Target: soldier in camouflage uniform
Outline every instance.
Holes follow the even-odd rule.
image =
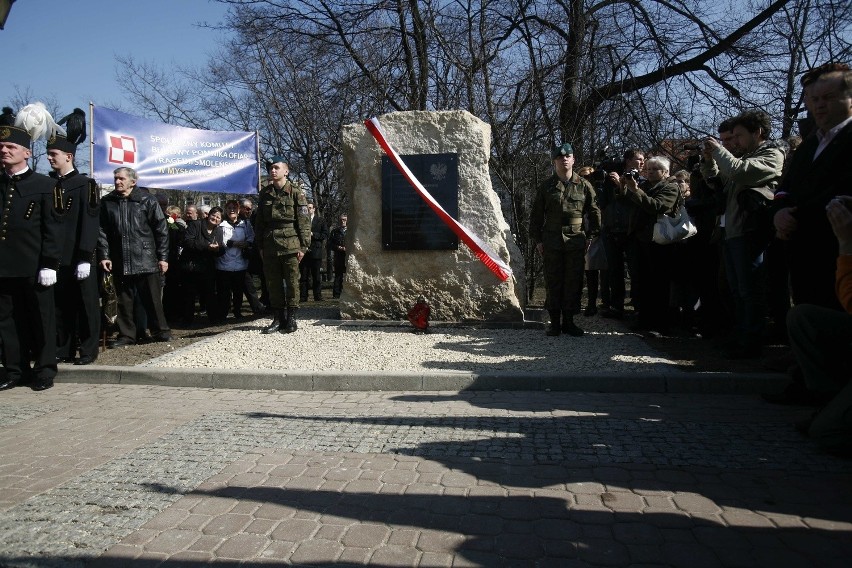
[[[530,223],[530,235],[538,253],[543,256],[546,290],[546,307],[549,312],[551,323],[546,335],[557,336],[562,332],[572,336],[582,336],[584,332],[573,321],[574,315],[579,314],[583,281],[585,253],[587,249],[587,238],[598,235],[602,219],[595,198],[595,191],[590,183],[573,172],[574,157],[571,145],[566,143],[554,148],[551,154],[555,174],[539,187],[533,202]],[[586,215],[590,236],[583,231],[583,218]]]
[[[255,224],[255,241],[261,255],[269,293],[270,305],[273,311],[273,321],[262,333],[290,333],[297,330],[296,314],[299,304],[299,265],[310,245],[310,222],[305,195],[299,187],[288,180],[289,167],[285,159],[275,155],[266,165],[271,182],[261,190]]]

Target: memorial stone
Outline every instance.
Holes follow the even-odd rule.
[[[347,244],[348,258],[340,309],[342,319],[405,320],[407,312],[420,295],[425,297],[432,307],[432,321],[522,322],[526,295],[523,259],[503,215],[499,198],[492,187],[489,170],[490,126],[466,111],[410,111],[381,115],[379,120],[392,147],[407,161],[419,156],[454,155],[457,169],[457,220],[487,244],[513,270],[513,276],[503,283],[462,243],[437,249],[423,245],[417,250],[407,246],[388,247],[388,224],[383,229],[384,213],[382,149],[363,124],[346,125],[343,130],[344,183],[349,197]]]

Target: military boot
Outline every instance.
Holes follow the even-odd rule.
[[[568,313],[563,313],[562,325],[561,330],[564,333],[574,337],[579,337],[584,335],[584,331],[575,324],[573,320],[573,315]]]
[[[298,308],[294,307],[288,307],[286,313],[286,319],[282,325],[279,331],[282,333],[291,333],[297,331],[296,313]]]
[[[270,334],[280,330],[282,322],[286,322],[286,310],[273,310],[273,319],[270,325],[261,332],[263,334]]]
[[[547,336],[559,336],[561,331],[560,318],[560,311],[556,310],[549,310],[550,320],[550,325],[547,330],[546,333]]]

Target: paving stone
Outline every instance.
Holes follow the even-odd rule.
[[[421,554],[419,565],[424,567],[441,568],[448,568],[454,566],[454,557],[452,554],[431,552],[426,552]]]
[[[384,525],[360,524],[349,527],[342,538],[341,543],[348,547],[375,548],[385,543],[390,535],[390,529]]]
[[[246,560],[254,558],[262,551],[269,546],[270,540],[263,536],[247,534],[239,534],[229,538],[224,542],[214,551],[217,558],[240,560]]]
[[[145,552],[150,552],[166,554],[173,554],[188,548],[199,539],[200,535],[196,531],[192,531],[176,529],[168,529],[161,532],[149,542],[142,546]]]
[[[462,535],[452,533],[448,533],[432,530],[423,530],[421,533],[417,543],[418,550],[425,552],[451,552],[455,550],[466,540]]]
[[[409,547],[394,545],[385,545],[375,550],[370,558],[370,563],[375,565],[384,566],[417,566],[421,554],[416,549]]]
[[[253,518],[249,515],[224,514],[212,518],[202,529],[203,534],[219,536],[231,536],[239,533],[252,522]]]
[[[344,550],[342,546],[337,543],[321,540],[314,541],[304,541],[300,543],[289,559],[296,563],[330,563],[334,562],[340,557]]]
[[[577,550],[579,558],[584,561],[597,565],[608,566],[624,566],[629,564],[630,559],[627,547],[614,541],[605,539],[585,539],[578,544]]]
[[[661,546],[663,557],[667,563],[676,566],[688,566],[698,568],[715,568],[722,565],[719,559],[712,550],[699,544],[672,542],[666,542]]]
[[[318,522],[306,520],[288,519],[280,522],[270,535],[273,540],[282,540],[292,542],[300,542],[309,538],[316,533],[320,526]]]

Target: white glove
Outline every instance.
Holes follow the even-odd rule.
[[[57,274],[56,270],[44,268],[39,271],[37,280],[39,285],[46,287],[54,285],[57,281]]]
[[[83,280],[89,277],[91,270],[91,263],[84,262],[80,262],[76,268],[76,276],[77,280]]]

